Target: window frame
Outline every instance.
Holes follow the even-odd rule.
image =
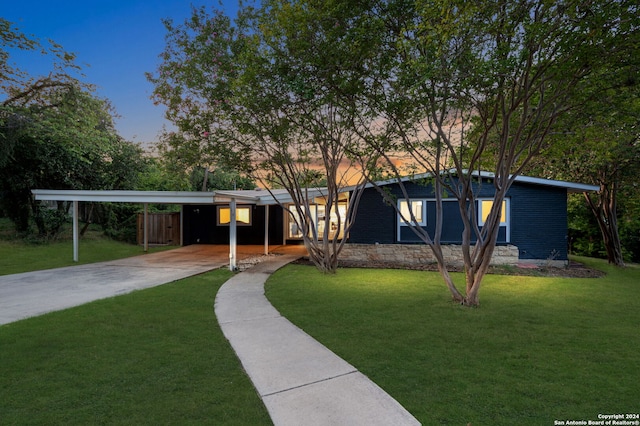
[[[410,225],[419,226],[427,226],[426,208],[427,200],[425,199],[411,198],[409,199],[404,199],[398,200],[397,205],[397,215],[399,226],[412,226]],[[414,202],[421,202],[421,212],[422,220],[410,223],[402,218],[401,212],[402,210],[402,203],[406,203],[408,201],[408,206],[412,206]]]
[[[252,205],[237,205],[236,208],[236,226],[252,226],[253,220],[253,210]],[[230,221],[225,223],[221,222],[221,210],[228,210],[230,219],[230,206],[226,205],[218,205],[216,218],[217,226],[230,226]],[[238,220],[238,216],[241,210],[247,210],[249,222],[248,223]]]
[[[401,211],[401,204],[407,201],[407,199],[401,199],[397,200],[397,206],[396,217],[397,223],[396,238],[397,242],[402,242],[402,229],[406,229],[406,227],[414,226],[425,227],[427,224],[427,199],[419,198],[409,198],[408,200],[410,203],[418,201],[422,203],[422,220],[419,222],[410,223],[404,221],[400,213]]]
[[[327,212],[327,206],[320,203],[313,203],[309,205],[313,219],[314,225],[317,231],[319,240],[323,240],[324,222]],[[293,224],[297,226],[294,216],[299,216],[293,204],[287,204],[285,211],[285,219],[284,234],[285,240],[303,240],[302,232],[298,232],[299,236],[293,236],[291,232]],[[328,238],[333,239],[335,236],[335,232],[338,232],[337,239],[344,239],[344,231],[348,214],[349,203],[348,200],[339,200],[337,203],[339,211],[345,216],[340,219],[341,229],[330,230]],[[329,214],[331,219],[335,217],[335,210],[331,207]],[[334,223],[330,221],[330,225]]]
[[[503,200],[504,217],[501,217],[499,227],[505,228],[505,242],[510,243],[511,215],[511,201],[509,197],[505,197]],[[485,223],[484,217],[483,206],[483,202],[493,202],[489,208],[489,212],[493,204],[494,198],[482,197],[484,198],[477,198],[477,223],[479,227],[483,227]],[[487,216],[489,213],[487,211]]]

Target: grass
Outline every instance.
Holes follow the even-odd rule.
[[[198,424],[255,425],[271,423],[267,412],[219,327],[213,312],[213,300],[220,285],[230,277],[231,272],[221,269],[213,272],[153,288],[5,325],[0,329],[0,424]]]
[[[267,283],[267,297],[284,315],[368,376],[393,396],[425,425],[445,424],[458,425],[546,425],[558,420],[597,420],[598,413],[637,413],[640,399],[640,296],[640,269],[637,265],[619,270],[595,260],[579,259],[608,272],[605,278],[591,279],[528,277],[492,275],[486,277],[481,294],[481,307],[475,310],[451,303],[446,288],[437,273],[417,271],[342,269],[334,276],[321,274],[309,266],[290,265],[274,274]],[[456,274],[457,282],[464,280],[460,274]]]
[[[12,235],[12,226],[7,219],[0,219],[0,275],[4,275],[82,264],[113,260],[138,255],[144,254],[142,247],[113,240],[103,236],[97,227],[93,227],[79,240],[79,262],[73,262],[73,246],[71,238],[71,230],[67,229],[57,241],[42,244],[26,243]],[[174,248],[170,246],[150,248],[148,252],[152,252]]]
[[[425,424],[522,425],[553,424],[554,420],[597,419],[598,413],[633,413],[638,411],[640,360],[640,297],[640,268],[632,265],[622,271],[595,260],[579,259],[608,272],[604,279],[579,279],[488,275],[481,293],[482,308],[470,310],[451,303],[438,274],[418,271],[343,269],[336,276],[324,275],[312,268],[293,264],[275,273],[267,283],[267,296],[283,314],[373,379]],[[219,287],[231,274],[219,269],[208,274],[34,318],[0,326],[0,424],[270,424],[269,416],[216,322],[212,302]],[[71,241],[35,246],[0,238],[0,274],[70,265]],[[83,262],[112,259],[140,253],[140,247],[118,244],[94,235],[81,241],[80,257]]]

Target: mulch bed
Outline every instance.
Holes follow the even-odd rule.
[[[518,266],[491,266],[489,272],[491,274],[512,275],[525,276],[543,276],[556,277],[579,278],[599,278],[605,276],[604,272],[597,270],[588,268],[581,263],[570,261],[568,266],[563,268],[559,267],[534,266],[529,264]],[[340,261],[339,266],[345,268],[395,269],[410,270],[433,271],[438,272],[436,263],[415,265],[401,264],[390,262],[378,262],[372,263],[368,262],[344,261]],[[312,265],[311,261],[305,257],[292,262],[296,264]],[[449,266],[449,272],[464,272],[462,267]]]

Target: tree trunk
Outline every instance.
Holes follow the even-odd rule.
[[[303,237],[303,240],[311,261],[321,272],[334,274],[336,272],[338,265],[338,254],[335,250],[335,246],[331,248],[325,247],[322,242],[317,243],[311,238]]]
[[[622,251],[617,222],[617,212],[616,203],[617,185],[614,183],[612,188],[608,188],[605,184],[600,184],[601,188],[598,194],[598,200],[594,200],[589,193],[583,193],[591,210],[596,218],[603,240],[609,263],[621,267],[625,267]]]
[[[451,293],[453,301],[459,303],[463,303],[465,297],[458,291],[448,270],[442,252],[440,244],[430,244],[430,247],[436,259],[439,272],[440,272],[447,287]]]
[[[479,300],[479,292],[482,281],[488,270],[493,251],[493,246],[490,247],[486,246],[481,248],[484,253],[476,258],[476,261],[465,265],[466,295],[462,303],[464,306],[477,307],[480,305]],[[477,262],[480,262],[479,266]]]
[[[473,307],[479,307],[480,303],[479,302],[479,291],[480,285],[475,285],[477,286],[472,286],[472,287],[471,291],[467,292],[467,294],[462,303],[464,306]]]
[[[88,228],[92,222],[92,214],[94,209],[95,203],[92,202],[90,205],[89,211],[86,218],[85,224],[80,232],[80,237],[84,236]]]
[[[477,240],[472,248],[471,244],[470,233],[468,230],[472,225],[470,220],[465,220],[465,231],[463,234],[463,247],[466,287],[466,295],[462,303],[463,305],[471,307],[477,307],[480,305],[479,300],[479,291],[483,280],[489,269],[497,241],[501,216],[501,206],[506,192],[505,188],[499,195],[495,196],[491,214],[486,219],[482,231],[476,231]],[[471,217],[476,217],[474,213]]]

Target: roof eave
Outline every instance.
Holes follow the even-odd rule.
[[[568,192],[573,193],[594,192],[600,189],[598,186],[586,184],[540,178],[518,175],[515,180],[516,182],[563,188],[567,189]],[[428,172],[415,175],[375,182],[375,185],[382,186],[395,183],[429,178],[433,175]],[[473,175],[478,177],[491,179],[495,177],[495,173],[484,171],[474,171]],[[366,187],[373,187],[374,184],[369,183]]]
[[[32,192],[36,200],[65,201],[108,202],[147,203],[170,204],[212,204],[215,193],[209,192],[164,191],[136,191],[114,190],[94,191],[96,190],[62,190],[34,189]]]

